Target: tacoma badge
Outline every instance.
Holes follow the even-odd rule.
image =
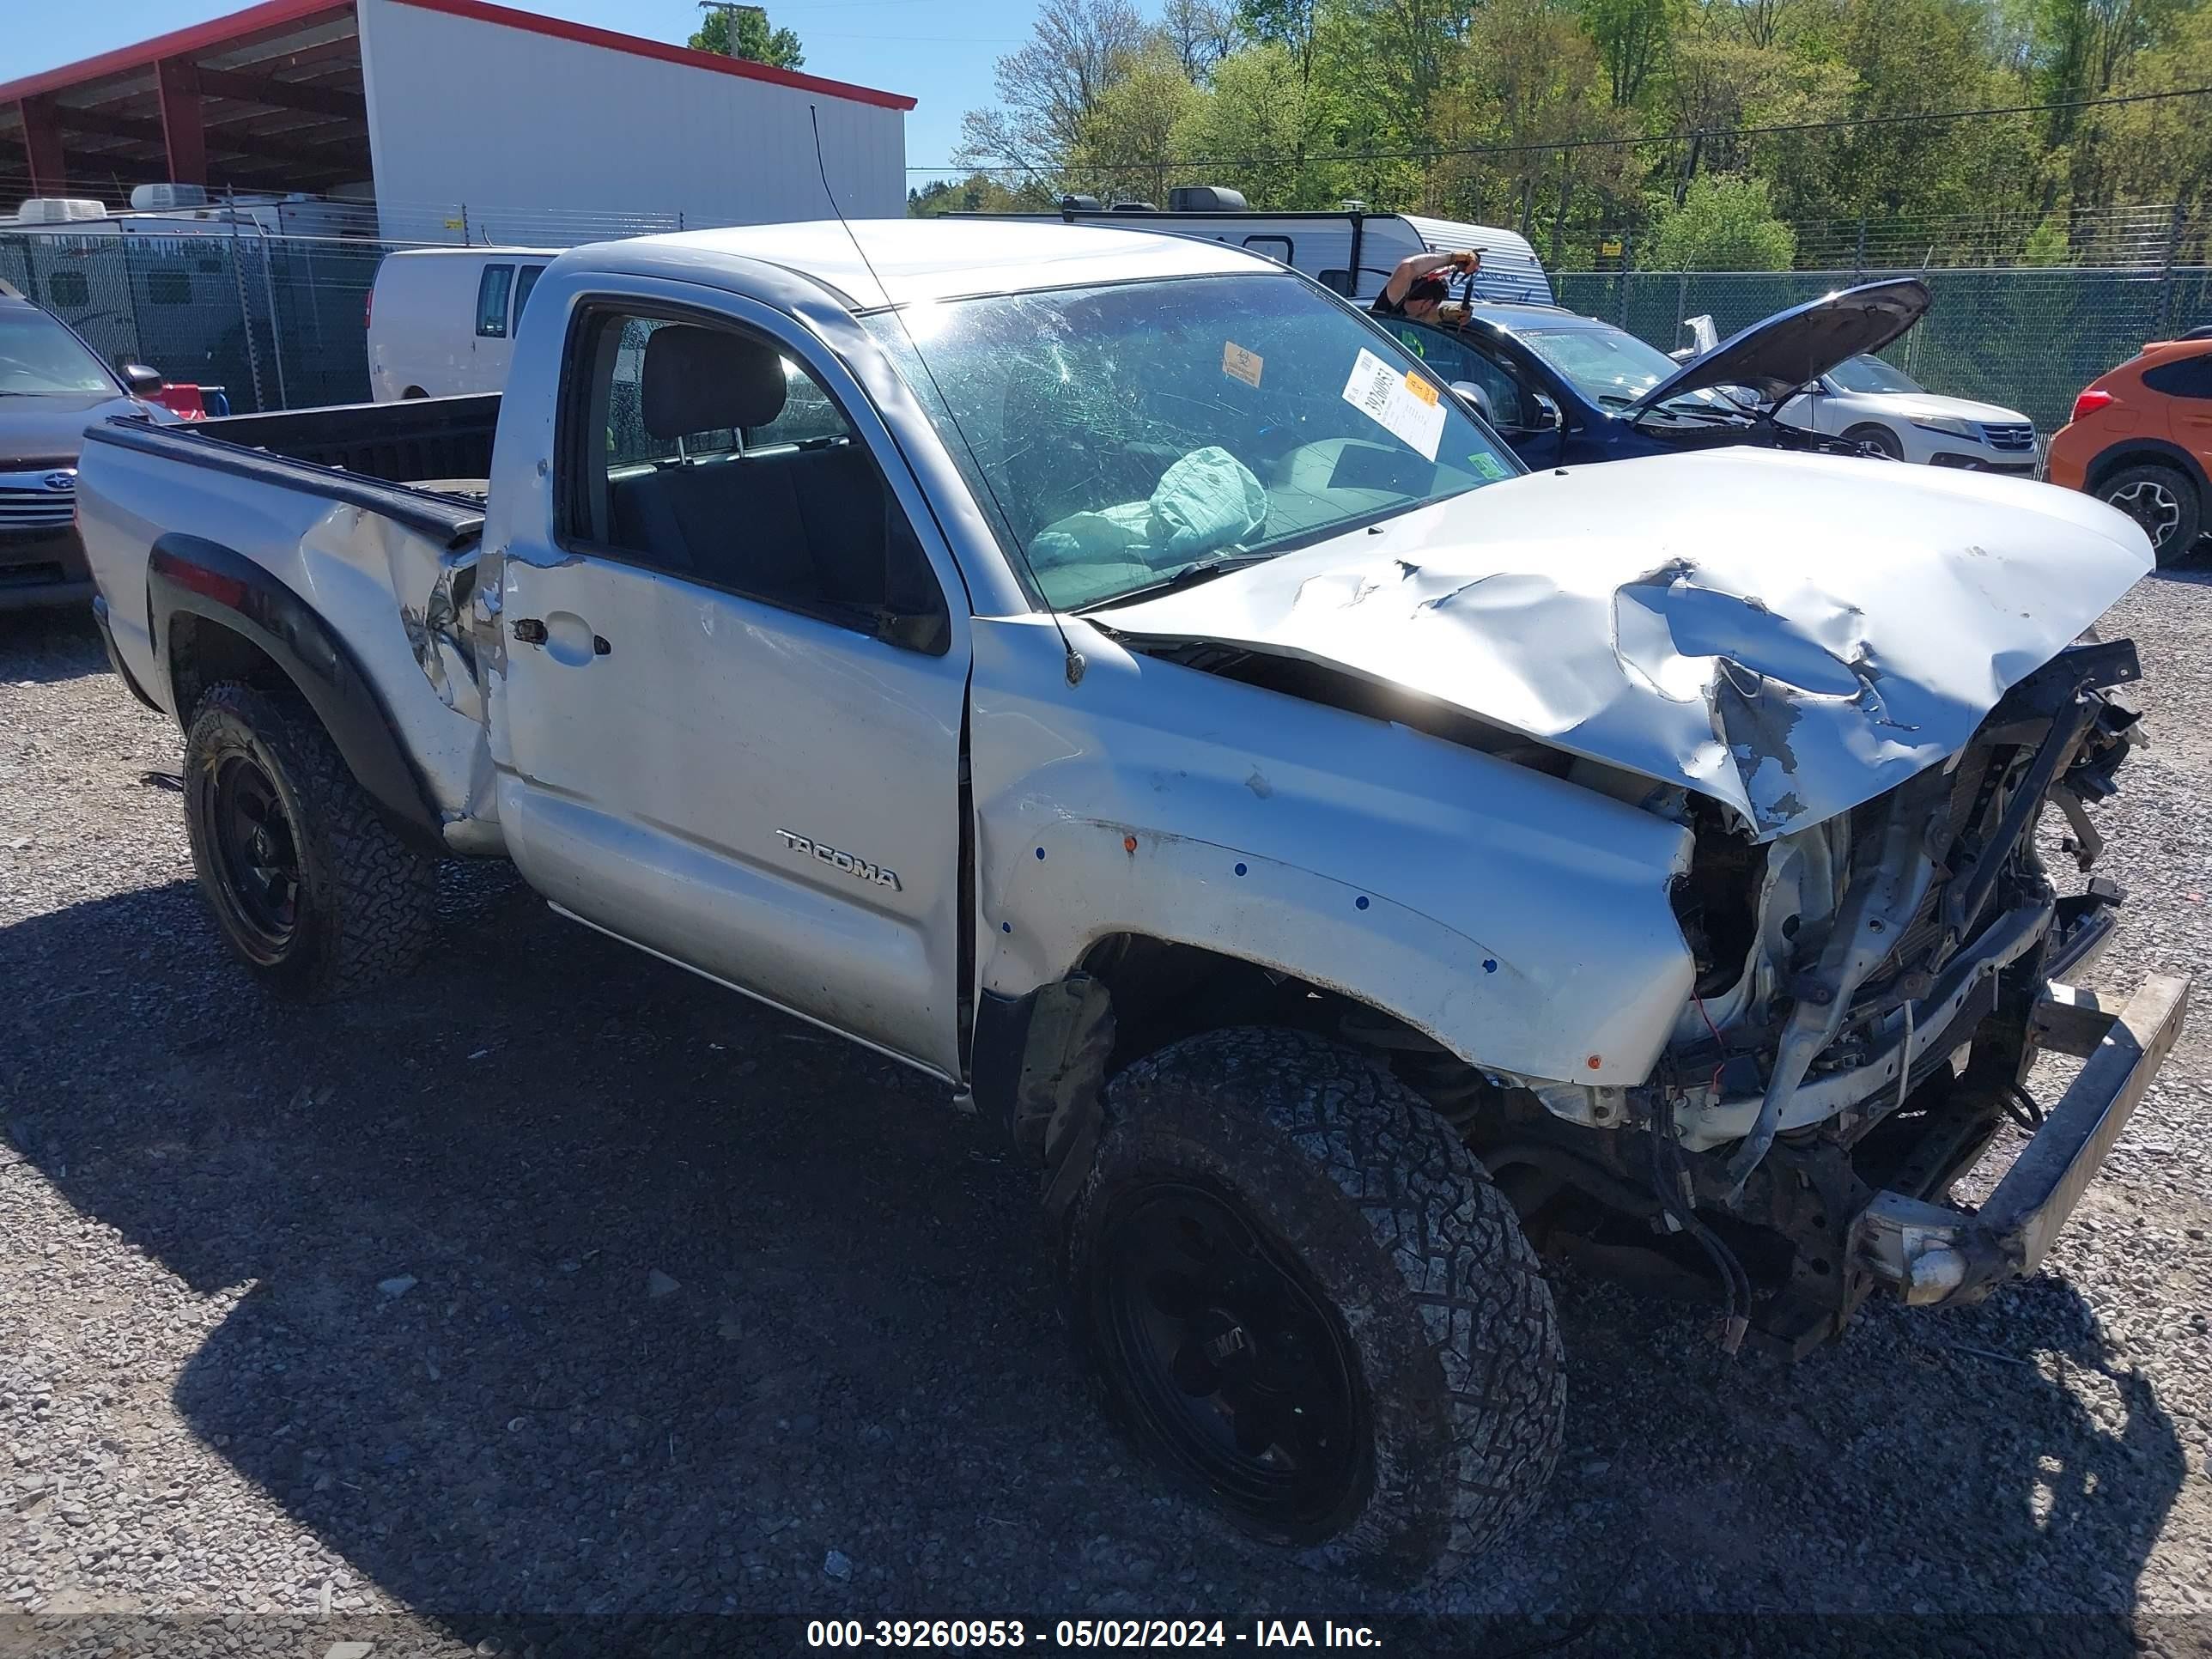
[[[779,829],[774,832],[791,851],[812,857],[860,879],[896,890],[902,890],[897,873],[786,830]]]

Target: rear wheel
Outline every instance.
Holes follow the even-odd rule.
[[[1139,1063],[1109,1085],[1095,1162],[1070,1218],[1066,1264],[1077,1328],[1102,1378],[1110,1413],[1182,1486],[1212,1500],[1240,1528],[1322,1565],[1375,1568],[1395,1577],[1445,1573],[1501,1538],[1536,1504],[1557,1457],[1564,1416],[1564,1364],[1550,1294],[1512,1210],[1449,1127],[1401,1084],[1356,1053],[1305,1033],[1249,1028],[1200,1035]]]
[[[225,683],[203,697],[186,737],[184,772],[187,830],[199,883],[227,941],[257,975],[282,994],[320,999],[398,975],[416,962],[430,939],[434,917],[436,864],[399,837],[379,814],[310,709],[296,698]]]
[[[2160,565],[2173,564],[2192,550],[2203,526],[2202,500],[2194,482],[2176,468],[2156,464],[2142,464],[2125,468],[2101,483],[2097,490],[2098,497],[2133,518],[2149,538]]]

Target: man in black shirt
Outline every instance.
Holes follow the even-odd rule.
[[[1449,294],[1448,270],[1469,274],[1480,270],[1480,256],[1479,251],[1461,251],[1449,253],[1425,252],[1411,255],[1401,262],[1370,307],[1372,315],[1430,324],[1439,320],[1438,312]]]

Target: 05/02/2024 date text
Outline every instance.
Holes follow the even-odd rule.
[[[1021,1620],[837,1620],[809,1621],[805,1635],[809,1648],[1008,1649],[1031,1646],[1063,1650],[1209,1648],[1376,1650],[1382,1642],[1371,1626],[1329,1620],[1262,1620],[1241,1627],[1219,1619],[1061,1619],[1049,1626]]]

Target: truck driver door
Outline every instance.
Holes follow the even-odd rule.
[[[914,526],[932,523],[872,410],[836,362],[766,311],[718,293],[714,313],[636,295],[580,305],[567,333],[544,544],[507,546],[501,596],[508,671],[495,692],[500,816],[514,863],[559,908],[624,939],[951,1078],[959,1075],[960,750],[969,648],[965,598],[942,544],[926,548]]]

